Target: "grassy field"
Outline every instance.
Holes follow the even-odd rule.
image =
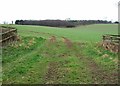
[[[20,35],[21,41],[6,47],[7,48],[3,48],[3,59],[2,57],[3,65],[3,84],[11,84],[9,83],[15,84],[13,83],[22,84],[69,84],[93,84],[100,83],[98,84],[105,83],[109,84],[113,83],[117,83],[118,79],[118,72],[117,74],[118,66],[118,60],[117,53],[114,53],[106,50],[102,48],[100,43],[102,40],[102,35],[105,34],[118,34],[118,30],[117,28],[118,26],[114,24],[96,24],[94,25],[82,26],[74,28],[63,28],[49,27],[41,26],[19,25],[11,25],[18,29],[18,34]]]
[[[32,36],[37,37],[50,38],[48,37],[53,35],[62,38],[60,37],[64,37],[63,36],[68,38],[74,41],[99,41],[103,40],[101,38],[103,34],[118,34],[118,25],[116,24],[96,24],[94,25],[90,25],[82,26],[74,28],[60,28],[52,27],[38,26],[34,26],[18,25],[14,26],[17,27],[18,31],[18,33],[22,36]]]

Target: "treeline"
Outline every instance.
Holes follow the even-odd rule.
[[[110,21],[96,20],[17,20],[16,19],[15,24],[22,25],[36,25],[45,26],[58,27],[75,27],[81,25],[97,24],[107,24],[112,22]]]

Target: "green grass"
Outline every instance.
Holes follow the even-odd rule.
[[[59,84],[85,84],[100,83],[98,84],[105,83],[116,83],[117,78],[118,77],[113,74],[117,74],[118,66],[117,68],[118,62],[117,64],[118,60],[117,54],[109,51],[102,48],[98,42],[101,42],[103,33],[104,34],[117,34],[117,25],[113,24],[95,24],[97,25],[92,25],[84,26],[73,28],[63,28],[49,27],[41,26],[19,25],[14,25],[12,26],[16,27],[21,38],[21,41],[3,48],[3,59],[2,57],[3,66],[2,64],[3,70],[3,84],[11,84],[9,83],[16,84]],[[71,48],[67,47],[66,45],[61,37],[65,37],[69,39],[72,43],[73,44]],[[57,40],[53,43],[51,43],[49,39],[52,36],[56,36]]]
[[[118,25],[116,24],[96,24],[94,25],[90,25],[82,26],[74,28],[61,28],[53,27],[39,26],[23,25],[15,25],[14,28],[15,26],[18,30],[18,33],[23,36],[35,36],[39,37],[48,38],[52,35],[54,35],[58,37],[63,37],[63,36],[68,38],[74,41],[92,41],[96,42],[97,41],[101,41],[102,35],[107,34],[118,34]],[[30,31],[35,31],[33,32]],[[37,33],[34,32],[39,32]],[[47,34],[48,33],[50,34]]]

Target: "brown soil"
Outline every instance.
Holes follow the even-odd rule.
[[[56,37],[55,36],[51,36],[49,40],[51,44],[52,43],[55,43],[56,41]]]
[[[58,69],[58,63],[56,62],[51,62],[48,67],[48,72],[46,74],[44,82],[45,80],[45,84],[52,84],[55,83],[53,84],[57,83],[57,79],[59,78]]]
[[[62,37],[63,39],[64,44],[65,43],[68,48],[71,48],[73,45],[73,43],[71,42],[72,41],[64,37]]]
[[[59,58],[64,57],[68,57],[68,54],[67,53],[63,53],[61,54],[60,54],[56,57],[61,57]]]

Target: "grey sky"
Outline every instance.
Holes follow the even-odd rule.
[[[118,4],[119,0],[0,0],[0,23],[4,23],[2,22],[5,21],[11,22],[12,20],[15,21],[17,19],[32,19],[36,20],[45,19],[64,19],[68,18],[80,20],[86,19],[87,20],[95,20],[99,19],[104,20],[117,21],[118,19]]]

